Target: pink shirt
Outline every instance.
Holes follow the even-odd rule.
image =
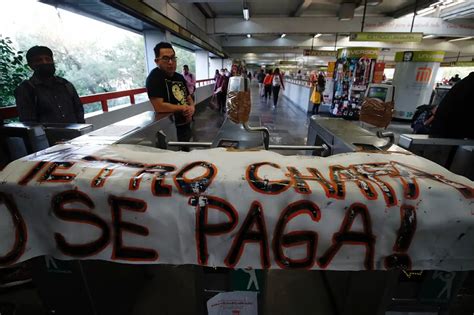
[[[183,71],[183,75],[187,83],[187,86],[188,90],[191,95],[194,94],[195,90],[195,85],[196,81],[194,76],[193,74],[189,72],[186,75]]]

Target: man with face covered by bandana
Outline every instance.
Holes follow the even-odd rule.
[[[55,66],[52,52],[48,47],[40,46],[34,46],[27,51],[26,58],[29,66],[34,72],[31,78],[22,82],[15,90],[16,103],[19,115],[20,121],[28,123],[84,123],[84,109],[74,86],[68,81],[62,78],[55,76]]]

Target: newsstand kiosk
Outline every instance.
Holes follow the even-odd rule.
[[[334,85],[331,112],[334,116],[341,116],[344,110],[350,108],[358,108],[369,83],[372,83],[376,61],[380,50],[377,48],[363,47],[347,48],[339,49],[334,74]]]

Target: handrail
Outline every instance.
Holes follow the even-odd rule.
[[[285,80],[293,84],[304,86],[311,86],[311,82],[308,80],[292,78],[286,78]]]
[[[108,112],[108,100],[128,96],[131,104],[135,104],[135,94],[141,94],[146,92],[146,88],[137,88],[139,89],[134,89],[122,91],[117,91],[111,92],[101,93],[79,97],[83,105],[98,102],[100,102],[102,107],[102,111]]]
[[[91,103],[100,102],[102,107],[102,112],[109,112],[108,100],[114,99],[122,97],[129,97],[131,105],[135,104],[135,95],[139,94],[146,93],[146,88],[138,88],[129,90],[101,93],[89,95],[79,97],[83,105],[89,104]],[[0,124],[2,120],[18,117],[18,112],[16,106],[8,106],[6,107],[0,107]],[[214,78],[208,78],[210,79],[198,80],[196,82],[196,86],[199,87],[212,84],[214,83]]]
[[[214,78],[210,78],[208,79],[196,80],[196,87],[200,87],[208,85],[213,84],[215,83],[215,79]]]

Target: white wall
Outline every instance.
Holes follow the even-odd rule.
[[[283,90],[283,96],[286,97],[289,102],[297,108],[305,112],[305,113],[312,110],[312,104],[310,101],[311,89],[309,86],[305,86],[294,84],[289,82],[285,82],[285,90]]]
[[[219,70],[223,68],[223,59],[219,58],[210,58],[209,61],[209,73],[211,77],[214,77],[215,73],[216,68],[217,69]]]
[[[154,109],[149,100],[144,102],[135,104],[136,105],[128,105],[113,107],[109,112],[105,112],[99,111],[91,113],[86,114],[85,117],[86,123],[94,125],[95,130],[109,125],[133,116],[137,115],[146,111],[153,111]],[[214,85],[212,84],[202,87],[198,87],[195,94],[196,100],[196,104],[198,104],[211,96],[213,92]]]
[[[201,80],[210,78],[209,73],[209,55],[208,51],[202,50],[198,50],[196,51],[195,52],[196,72],[196,78],[197,80]]]
[[[169,32],[166,32],[158,30],[151,31],[143,31],[145,46],[145,54],[147,69],[147,73],[151,72],[156,66],[155,61],[154,63],[155,56],[153,48],[161,41],[165,41],[169,42]]]
[[[108,112],[104,112],[100,111],[87,114],[85,116],[86,123],[94,125],[94,130],[96,130],[117,122],[133,116],[137,115],[146,111],[152,111],[154,110],[150,102],[146,101],[147,102],[140,103],[133,105],[118,106],[113,108]]]

